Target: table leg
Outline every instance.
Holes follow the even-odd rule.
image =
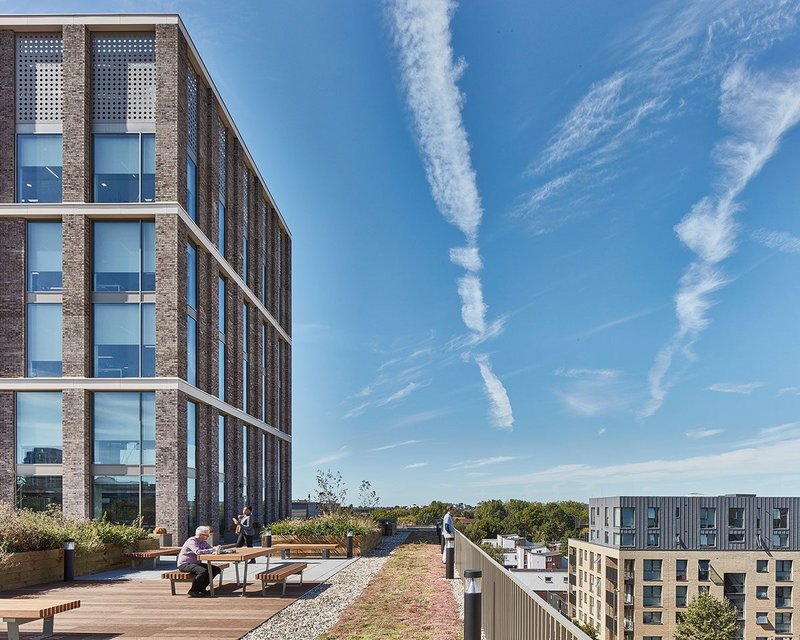
[[[9,640],[19,640],[19,622],[14,618],[3,618],[4,622],[6,622],[7,626],[7,632]]]
[[[239,575],[239,563],[238,561],[234,563],[234,564],[236,576],[236,581],[237,585],[240,585],[241,583]]]
[[[243,562],[244,566],[243,576],[242,591],[242,596],[244,597],[246,593],[247,583],[247,578],[248,564],[249,564],[248,560],[244,560]]]
[[[212,562],[207,560],[207,568],[209,579],[209,585],[211,598],[215,596],[214,591],[214,577],[212,569]]]
[[[43,633],[39,638],[46,638],[52,636],[54,632],[54,616],[49,616],[44,618],[43,627]]]

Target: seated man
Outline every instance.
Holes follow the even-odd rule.
[[[188,592],[189,597],[201,597],[211,595],[206,589],[209,583],[208,567],[200,560],[201,555],[220,552],[221,548],[209,545],[207,541],[210,535],[210,528],[206,526],[198,526],[194,537],[188,538],[182,547],[177,560],[177,567],[180,571],[195,574],[191,588]],[[211,579],[219,574],[221,569],[212,565],[213,575]]]

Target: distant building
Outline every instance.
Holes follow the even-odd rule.
[[[597,629],[601,640],[667,640],[674,637],[675,625],[693,597],[704,590],[732,602],[739,614],[739,640],[789,640],[796,637],[800,629],[793,613],[800,609],[800,588],[794,586],[794,570],[800,562],[800,497],[759,497],[748,494],[717,496],[684,496],[654,497],[622,496],[590,499],[590,540],[571,539],[569,549],[569,615]]]
[[[308,500],[293,500],[291,504],[291,519],[295,520],[312,518],[321,515],[321,511],[319,503]]]

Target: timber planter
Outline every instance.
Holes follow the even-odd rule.
[[[337,548],[331,551],[331,556],[346,556],[346,550],[347,540],[346,536],[329,535],[315,536],[293,535],[272,535],[272,545],[285,544],[336,544]],[[363,536],[353,535],[353,552],[354,556],[364,555],[374,548],[380,542],[381,536],[380,531],[375,531]],[[320,551],[299,551],[293,550],[291,553],[292,557],[299,557],[320,556]],[[262,535],[262,546],[265,546],[265,539]]]
[[[0,592],[26,586],[63,581],[64,573],[64,549],[54,549],[53,550],[13,553],[11,560],[0,569]],[[129,566],[130,560],[122,555],[126,551],[138,551],[158,548],[158,541],[152,538],[139,541],[135,544],[128,547],[116,544],[108,544],[96,551],[88,552],[77,550],[75,556],[74,575],[79,576]]]

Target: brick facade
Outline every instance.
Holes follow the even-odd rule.
[[[282,265],[283,291],[290,285],[287,258],[276,259],[278,233],[283,234],[283,251],[288,252],[289,238],[225,111],[201,72],[197,89],[197,228],[184,222],[181,216],[143,202],[140,209],[125,204],[125,219],[155,219],[156,305],[156,377],[162,379],[156,391],[156,465],[143,468],[143,475],[156,474],[156,522],[182,538],[187,527],[187,399],[197,403],[197,522],[218,526],[218,410],[176,387],[187,375],[187,242],[191,239],[197,247],[197,388],[216,397],[218,388],[217,332],[218,278],[224,269],[203,245],[203,236],[218,244],[219,151],[218,145],[220,126],[226,127],[225,176],[226,235],[225,260],[243,278],[260,301],[263,262],[268,266],[265,306],[289,333],[288,310],[277,319],[278,265]],[[62,393],[63,419],[63,506],[68,516],[92,517],[92,405],[93,401],[92,284],[92,223],[98,209],[50,208],[48,212],[62,219],[62,352],[63,376],[74,380]],[[0,390],[0,441],[9,444],[0,451],[0,501],[14,502],[15,452],[15,393],[1,378],[22,378],[25,374],[25,210],[17,216],[0,216]],[[155,24],[155,135],[156,201],[187,206],[186,161],[188,150],[187,78],[190,47],[178,22]],[[226,414],[225,507],[226,535],[231,536],[230,518],[241,510],[245,493],[258,521],[267,523],[290,511],[290,446],[269,433],[264,446],[263,430],[248,424],[248,487],[242,486],[243,421]],[[80,203],[92,200],[91,36],[103,28],[90,22],[72,21],[63,28],[63,202]],[[262,324],[267,325],[267,424],[286,431],[290,426],[290,400],[278,397],[275,355],[278,333],[233,279],[226,277],[226,403],[242,409],[242,304],[248,302],[248,414],[261,418]],[[15,67],[15,33],[0,29],[0,187],[0,202],[13,202],[15,187]],[[248,265],[242,265],[244,209],[248,211]],[[281,372],[289,376],[290,349],[286,344]],[[246,201],[243,184],[245,171],[249,171],[249,186]],[[102,219],[112,219],[119,214],[103,210]],[[281,405],[281,425],[276,424],[278,401]],[[288,378],[284,378],[283,393],[288,393]],[[266,454],[266,479],[261,467]],[[262,500],[265,481],[267,501]]]

